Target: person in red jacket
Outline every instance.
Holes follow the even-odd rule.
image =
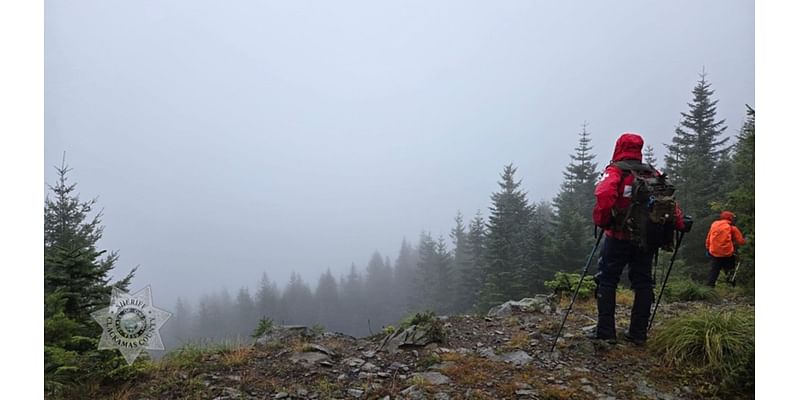
[[[741,246],[745,244],[745,239],[742,233],[734,224],[735,214],[729,211],[722,211],[720,214],[720,219],[711,224],[706,240],[706,248],[710,257],[712,258],[712,266],[707,283],[708,286],[715,287],[718,278],[721,270],[725,270],[729,283],[734,284],[731,280],[730,276],[733,272],[736,261],[736,246]]]
[[[616,163],[622,161],[634,165],[641,165],[642,156],[641,152],[644,142],[639,134],[628,132],[621,135],[616,142],[611,164],[607,166],[595,190],[596,203],[592,213],[595,225],[605,229],[605,237],[598,265],[598,272],[595,276],[597,287],[596,295],[598,311],[598,319],[595,338],[616,341],[615,309],[616,305],[616,290],[623,270],[627,265],[631,287],[635,294],[631,315],[629,328],[624,337],[638,345],[645,344],[647,337],[647,326],[654,297],[653,290],[655,284],[652,277],[652,263],[657,247],[653,246],[643,246],[615,223],[614,216],[627,209],[631,202],[631,194],[634,176],[622,170]],[[691,218],[683,216],[682,212],[676,203],[675,217],[675,229],[687,233],[691,226]],[[660,175],[656,169],[646,169],[652,173]]]

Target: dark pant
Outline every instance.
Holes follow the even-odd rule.
[[[728,278],[730,278],[734,270],[736,260],[736,256],[724,257],[713,257],[712,255],[711,270],[708,278],[707,285],[711,287],[715,287],[717,281],[721,270],[724,270]]]
[[[652,276],[652,263],[656,248],[640,248],[636,242],[621,240],[605,236],[598,267],[599,272],[595,276],[595,280],[598,285],[597,294],[598,314],[597,337],[603,339],[616,339],[615,311],[616,301],[616,291],[623,269],[628,265],[628,276],[635,295],[631,315],[630,336],[641,341],[646,340],[647,328],[653,297],[654,282]]]

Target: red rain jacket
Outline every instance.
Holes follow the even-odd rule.
[[[617,139],[611,165],[607,166],[602,177],[595,190],[596,203],[593,212],[593,218],[595,225],[602,227],[612,226],[612,208],[625,209],[630,205],[631,190],[634,178],[630,173],[622,182],[623,174],[621,169],[613,165],[613,162],[625,160],[636,160],[641,162],[642,158],[641,150],[643,146],[643,140],[640,135],[630,132],[625,132]],[[605,235],[624,240],[631,240],[626,233],[609,228],[605,230]],[[683,214],[676,201],[676,229],[681,231],[684,227]]]

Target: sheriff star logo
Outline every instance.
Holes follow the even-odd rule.
[[[164,346],[160,336],[159,330],[172,314],[166,311],[153,306],[151,288],[148,286],[133,294],[113,288],[109,307],[96,311],[91,314],[94,320],[102,326],[103,332],[98,347],[100,349],[119,349],[125,359],[130,366],[143,350],[164,350]]]

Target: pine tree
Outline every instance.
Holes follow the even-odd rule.
[[[528,231],[534,209],[528,202],[526,193],[520,190],[520,182],[515,181],[514,176],[516,169],[513,165],[507,165],[504,169],[499,185],[501,190],[492,194],[487,236],[486,259],[486,279],[480,294],[480,309],[483,310],[510,299],[518,299],[526,296],[528,271],[531,266],[526,264],[530,256],[530,249]]]
[[[755,258],[755,132],[755,110],[747,104],[747,119],[738,136],[732,161],[735,186],[730,191],[727,196],[727,203],[724,208],[731,209],[737,216],[737,225],[746,236],[747,242],[739,251],[739,255],[743,261],[754,264]],[[737,276],[737,281],[745,282],[749,285],[754,285],[754,276],[750,269],[744,269],[740,280]]]
[[[369,333],[366,319],[364,309],[366,298],[364,294],[364,286],[363,281],[354,264],[351,264],[350,271],[346,278],[342,280],[340,287],[342,288],[342,299],[343,309],[346,314],[342,319],[355,335],[365,335]]]
[[[391,292],[392,283],[392,272],[391,267],[386,265],[384,259],[377,250],[372,256],[366,267],[365,294],[368,300],[365,305],[366,315],[368,322],[368,328],[374,330],[393,322],[389,316],[391,312],[390,303],[390,297],[386,294]]]
[[[479,209],[469,225],[469,230],[466,237],[466,256],[469,260],[469,268],[462,276],[460,283],[460,290],[463,294],[463,301],[467,311],[473,311],[477,310],[479,301],[479,294],[485,279],[486,271],[485,263],[486,251],[486,224]]]
[[[55,186],[48,185],[50,192],[45,200],[44,215],[44,359],[45,391],[52,395],[62,394],[74,390],[76,386],[119,375],[121,370],[128,370],[127,364],[117,351],[96,350],[102,329],[91,317],[91,312],[109,305],[112,286],[126,291],[135,272],[135,268],[121,280],[112,284],[109,276],[118,258],[117,252],[109,252],[96,248],[103,232],[101,221],[102,211],[90,217],[97,199],[83,202],[75,192],[76,184],[68,182],[68,173],[72,170],[63,162],[58,170],[58,180]]]
[[[258,319],[256,312],[255,304],[250,294],[249,290],[245,287],[241,287],[237,293],[236,302],[236,313],[237,317],[235,327],[238,335],[242,337],[248,337],[257,325]]]
[[[654,149],[651,145],[647,144],[643,152],[643,161],[648,164],[652,165],[653,167],[657,167],[657,160]]]
[[[716,214],[712,208],[712,203],[723,197],[729,181],[726,177],[728,167],[727,159],[730,148],[726,145],[729,138],[722,136],[726,129],[724,120],[716,120],[716,105],[718,101],[712,99],[714,92],[706,78],[706,73],[702,72],[699,80],[693,90],[693,99],[689,106],[689,112],[681,112],[682,119],[676,130],[671,144],[667,145],[668,152],[665,158],[665,170],[676,187],[676,195],[684,212],[696,220],[692,231],[701,232],[707,231]],[[684,241],[683,252],[689,261],[704,262],[704,240]]]
[[[301,276],[295,272],[292,272],[289,280],[280,302],[284,315],[285,321],[292,324],[301,324],[310,325],[315,319],[313,296],[311,289],[303,280]]]
[[[451,231],[450,236],[453,246],[453,274],[455,281],[453,288],[453,307],[455,312],[463,312],[471,307],[471,301],[472,293],[467,292],[468,282],[474,274],[474,263],[469,253],[466,228],[464,224],[463,217],[459,210],[454,220],[456,225]]]
[[[392,292],[396,311],[395,315],[400,316],[404,315],[408,312],[412,311],[414,304],[414,300],[416,296],[414,292],[415,286],[415,276],[417,267],[418,255],[416,250],[403,238],[395,265],[394,272],[394,280],[395,284]]]
[[[338,285],[334,277],[329,268],[320,276],[318,284],[314,294],[314,298],[318,317],[317,321],[325,326],[329,330],[341,331],[348,328],[341,323],[341,316],[342,312],[338,290]]]
[[[265,271],[262,275],[258,288],[255,295],[255,313],[257,319],[268,318],[276,322],[279,317],[278,312],[278,305],[280,297],[280,293],[275,283],[271,282]]]
[[[579,136],[579,142],[574,154],[570,156],[571,161],[566,168],[560,191],[552,202],[556,213],[553,222],[553,233],[549,236],[548,259],[546,271],[547,279],[551,279],[554,273],[558,271],[573,271],[581,267],[583,250],[591,246],[593,229],[592,210],[594,203],[594,190],[599,174],[597,170],[597,163],[593,162],[595,155],[591,153],[590,138],[584,122],[583,128]]]

